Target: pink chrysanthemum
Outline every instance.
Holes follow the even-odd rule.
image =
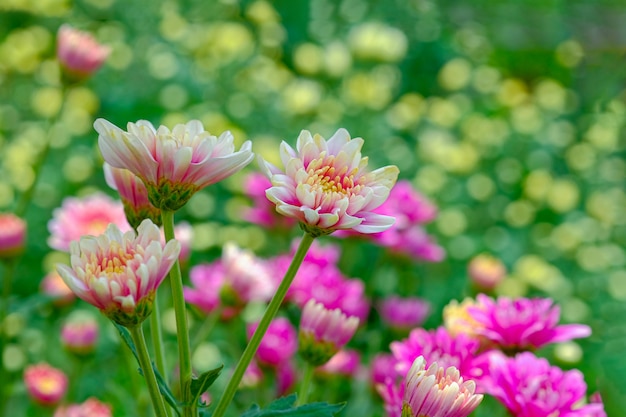
[[[64,199],[61,207],[53,210],[53,217],[48,223],[48,229],[51,235],[48,241],[49,246],[59,251],[69,251],[70,242],[79,240],[82,236],[91,235],[96,236],[102,234],[110,223],[115,225],[123,232],[132,230],[125,217],[123,204],[119,201],[114,200],[104,194],[96,193],[83,198],[69,197]]]
[[[235,151],[233,135],[227,131],[216,137],[205,131],[201,121],[193,120],[185,124],[178,124],[171,130],[164,126],[155,129],[151,123],[141,120],[136,123],[128,123],[127,127],[128,131],[124,131],[104,119],[96,119],[94,127],[99,134],[98,143],[104,159],[113,167],[127,169],[140,178],[146,186],[151,203],[158,208],[168,210],[176,210],[183,206],[196,191],[227,178],[247,165],[253,158],[250,141],[246,141],[239,151]]]
[[[316,236],[330,233],[335,230],[350,229],[360,233],[373,233],[385,230],[393,224],[394,218],[372,212],[385,201],[398,176],[399,171],[396,166],[388,166],[370,172],[366,170],[368,159],[361,156],[362,138],[351,138],[347,130],[339,129],[330,139],[326,140],[317,134],[313,137],[309,131],[303,130],[298,137],[295,150],[284,141],[280,147],[280,156],[286,171],[284,172],[268,162],[261,161],[266,174],[272,183],[272,187],[266,191],[267,198],[276,204],[276,212],[298,220],[307,231]]]
[[[483,399],[483,395],[475,394],[475,383],[471,380],[464,380],[457,369],[453,366],[444,368],[433,362],[427,369],[425,359],[421,356],[414,361],[407,375],[403,401],[402,416],[411,417],[466,417],[478,406]]]
[[[63,306],[72,302],[76,297],[72,290],[67,285],[57,271],[52,271],[45,275],[40,284],[40,291],[48,296],[52,297],[54,305],[59,306]]]
[[[476,334],[485,338],[501,348],[511,350],[536,349],[551,343],[562,342],[589,336],[592,332],[589,326],[578,324],[558,325],[560,310],[550,298],[538,298],[534,299],[522,298],[513,299],[506,297],[500,297],[495,300],[483,294],[478,294],[476,305],[467,307],[467,312],[478,324]]]
[[[33,400],[40,404],[49,406],[57,404],[63,397],[67,391],[68,379],[64,372],[45,363],[28,366],[24,372],[24,382],[28,393]]]
[[[217,309],[221,304],[220,291],[226,279],[225,270],[221,260],[211,263],[198,264],[190,269],[190,281],[194,287],[184,287],[184,297],[186,302],[195,306],[207,314],[211,313]],[[232,314],[226,315],[231,316]]]
[[[89,76],[100,68],[110,53],[110,48],[99,43],[88,33],[78,30],[67,25],[63,25],[59,28],[57,40],[57,56],[63,68],[73,76],[82,77]]]
[[[392,328],[400,330],[409,330],[422,324],[430,312],[430,303],[422,299],[415,297],[409,297],[403,298],[396,296],[391,296],[380,300],[378,310],[382,320]]]
[[[341,349],[324,364],[316,369],[316,374],[327,375],[341,375],[349,377],[355,377],[360,367],[360,354],[357,350],[349,349]]]
[[[126,326],[134,326],[140,323],[150,314],[156,290],[168,273],[179,254],[180,245],[175,239],[164,245],[161,241],[159,228],[147,219],[138,227],[137,236],[133,230],[123,234],[115,225],[110,225],[104,234],[97,237],[89,236],[81,238],[79,242],[74,241],[71,245],[71,267],[59,264],[57,270],[67,284],[78,297],[97,307],[108,317],[119,324]]]
[[[309,300],[303,308],[300,324],[299,333],[299,351],[302,357],[308,362],[315,366],[319,366],[325,363],[334,355],[352,338],[359,324],[359,320],[357,317],[347,316],[338,309],[329,310],[325,308],[323,304],[318,303],[314,300]]]
[[[12,258],[18,256],[23,252],[26,242],[26,222],[22,219],[10,213],[0,213],[0,259]]]
[[[61,341],[63,346],[70,352],[79,355],[87,354],[93,352],[97,343],[99,335],[99,326],[97,321],[88,312],[74,311],[64,323],[61,329]]]
[[[501,355],[494,355],[491,360],[489,376],[486,382],[487,392],[498,400],[516,417],[541,417],[552,416],[585,417],[596,415],[603,410],[603,405],[599,403],[583,405],[587,389],[582,373],[577,370],[564,371],[557,367],[551,366],[546,359],[537,357],[529,352],[523,352],[511,358]]]
[[[256,357],[260,363],[276,368],[292,358],[297,350],[298,346],[298,338],[296,329],[287,318],[281,317],[277,317],[270,323],[269,327],[262,340],[256,353]],[[247,327],[248,338],[251,338],[259,323],[254,323]]]
[[[53,417],[113,417],[111,406],[102,402],[95,398],[91,397],[81,404],[72,404],[60,407],[54,413]]]

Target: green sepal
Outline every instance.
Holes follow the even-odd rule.
[[[223,368],[223,364],[217,368],[207,371],[203,373],[198,377],[193,377],[190,385],[190,389],[192,396],[192,403],[195,404],[197,403],[199,398],[203,393],[207,391],[209,387],[213,384],[220,374]]]
[[[296,394],[292,394],[278,399],[269,404],[267,408],[263,410],[258,405],[254,405],[240,417],[332,417],[344,408],[345,403],[335,404],[330,404],[323,402],[312,403],[294,407],[296,400]]]

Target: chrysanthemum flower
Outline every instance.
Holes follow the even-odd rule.
[[[546,359],[537,357],[529,352],[522,352],[511,358],[502,355],[492,356],[489,376],[487,383],[487,392],[501,402],[514,417],[538,417],[555,416],[584,417],[601,414],[604,406],[600,403],[594,403],[583,406],[587,388],[582,373],[577,370],[564,371],[557,367],[551,366]]]
[[[15,215],[10,213],[0,213],[0,259],[4,259],[16,257],[22,253],[24,249],[26,241],[26,222],[22,219]]]
[[[382,320],[392,328],[400,330],[410,330],[422,324],[426,318],[430,310],[430,304],[425,300],[415,297],[409,297],[403,298],[396,296],[392,296],[382,299],[379,303],[378,310]]]
[[[148,192],[142,180],[127,169],[115,168],[105,162],[103,166],[106,182],[110,187],[118,192],[123,203],[127,220],[134,228],[138,227],[141,222],[147,218],[151,219],[157,225],[161,225],[161,211],[150,203],[148,196]]]
[[[468,308],[476,306],[476,301],[470,298],[466,298],[460,303],[456,300],[452,300],[443,308],[443,319],[445,327],[451,335],[456,336],[460,334],[463,334],[476,339],[483,339],[479,336],[478,332],[483,326],[473,318],[474,317],[468,313]]]
[[[352,316],[348,317],[338,309],[329,310],[325,308],[323,304],[318,303],[314,300],[310,300],[305,306],[302,312],[299,331],[299,351],[302,357],[308,362],[315,366],[319,366],[324,364],[344,346],[352,338],[359,324],[358,318]]]
[[[315,236],[326,234],[342,229],[351,229],[360,233],[373,233],[385,230],[393,224],[394,218],[372,212],[385,201],[398,176],[399,171],[396,166],[387,166],[370,172],[366,170],[368,158],[360,156],[364,139],[358,138],[351,139],[347,130],[339,129],[330,139],[326,140],[317,134],[313,137],[309,131],[303,130],[298,137],[295,150],[284,141],[280,147],[280,156],[285,168],[285,173],[267,161],[261,161],[266,174],[272,182],[272,186],[266,193],[268,199],[275,203],[277,212],[286,216],[297,219],[305,230]]]
[[[205,131],[201,122],[197,120],[177,125],[171,130],[164,126],[155,129],[151,123],[141,120],[136,123],[128,123],[127,127],[128,131],[124,131],[104,119],[97,119],[93,126],[99,134],[98,143],[104,159],[113,167],[127,169],[143,180],[147,188],[150,201],[157,208],[168,210],[176,210],[183,206],[196,191],[222,180],[238,171],[249,163],[253,158],[250,141],[246,141],[239,151],[235,151],[233,135],[227,131],[216,137]]]
[[[485,290],[492,290],[505,278],[507,270],[502,261],[495,257],[487,254],[480,254],[473,258],[468,265],[468,274],[471,281],[473,283],[480,289]]]
[[[126,326],[134,326],[140,323],[150,314],[156,290],[166,276],[179,254],[180,244],[174,239],[163,245],[161,241],[159,228],[147,218],[137,229],[137,236],[133,230],[123,234],[116,225],[109,225],[105,233],[97,237],[87,236],[71,243],[71,267],[59,264],[56,268],[64,280],[77,296],[100,309],[102,313],[117,323]]]
[[[361,355],[357,350],[349,349],[341,349],[334,355],[323,365],[315,369],[316,374],[327,375],[341,375],[349,377],[355,377],[360,367],[360,361]]]
[[[578,338],[587,337],[592,333],[589,326],[578,324],[558,325],[560,310],[551,298],[538,298],[534,299],[522,298],[513,299],[506,297],[499,297],[495,300],[483,294],[478,294],[476,305],[467,309],[468,314],[480,325],[475,332],[501,348],[509,350],[519,350],[539,348],[551,343],[563,342]]]
[[[61,332],[61,341],[63,346],[70,352],[79,355],[87,354],[93,352],[97,343],[99,335],[99,327],[98,323],[92,315],[83,311],[74,311],[62,325]]]
[[[82,236],[89,235],[96,236],[102,234],[110,223],[114,224],[123,232],[132,230],[125,217],[123,204],[101,193],[97,193],[82,198],[70,197],[64,199],[61,207],[53,210],[53,217],[48,223],[48,229],[51,235],[48,241],[49,246],[59,251],[68,251],[71,241],[79,240]]]
[[[445,368],[440,366],[435,362],[426,368],[426,361],[421,355],[413,363],[407,375],[404,394],[402,416],[411,417],[467,417],[482,401],[483,395],[475,393],[476,386],[473,380],[464,380],[457,369],[453,366]]]
[[[99,69],[107,58],[110,52],[110,48],[99,43],[88,33],[78,30],[67,25],[63,25],[59,28],[57,40],[57,56],[63,69],[67,71],[70,75],[78,77],[87,77]]]
[[[80,404],[72,404],[60,407],[56,409],[53,417],[113,417],[111,406],[98,400],[94,397],[90,397],[84,402]]]
[[[76,297],[72,290],[67,285],[57,271],[52,271],[45,275],[40,284],[40,291],[45,294],[55,299],[52,302],[57,306],[63,306],[72,302]]]
[[[66,393],[68,384],[68,379],[64,372],[45,363],[28,366],[24,372],[24,382],[28,393],[33,400],[38,403],[44,405],[53,405],[58,403]]]
[[[261,364],[267,365],[276,368],[293,358],[298,347],[297,334],[296,329],[287,318],[281,317],[276,317],[270,324],[267,331],[263,337],[256,353],[256,357]],[[248,338],[251,338],[259,323],[253,323],[247,327],[247,332]]]

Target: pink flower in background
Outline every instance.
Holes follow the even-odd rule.
[[[185,221],[181,221],[175,224],[174,231],[175,239],[180,243],[181,247],[179,258],[180,262],[184,263],[188,261],[191,255],[191,247],[193,236],[193,228],[191,224]],[[165,239],[164,232],[162,235],[163,239]]]
[[[317,375],[341,375],[349,377],[354,377],[359,370],[361,354],[356,350],[350,349],[341,349],[334,355],[323,365],[315,369]]]
[[[131,226],[127,222],[122,202],[112,199],[103,193],[96,193],[83,198],[69,197],[65,198],[60,208],[56,208],[53,212],[53,217],[48,223],[48,229],[51,235],[48,241],[49,246],[60,251],[69,251],[71,241],[77,241],[82,237],[88,235],[96,236],[104,233],[110,223],[114,224],[123,232],[131,230]]]
[[[505,277],[507,272],[505,266],[499,259],[487,254],[480,254],[473,258],[468,265],[468,274],[472,282],[479,288],[487,291],[495,288]]]
[[[340,248],[338,245],[330,244],[321,244],[318,240],[314,240],[306,254],[304,260],[308,263],[317,265],[320,267],[325,267],[329,265],[336,265],[340,256]],[[291,251],[291,255],[294,256],[300,243],[300,239],[295,239],[292,244]]]
[[[276,377],[276,385],[277,397],[282,397],[289,393],[295,385],[298,379],[298,370],[293,360],[288,360],[278,365],[275,369]]]
[[[208,264],[200,264],[191,268],[190,273],[190,281],[194,287],[184,287],[184,295],[186,302],[196,306],[205,313],[209,314],[221,305],[220,292],[226,278],[225,271],[221,260]]]
[[[66,406],[62,406],[56,409],[53,417],[112,417],[113,415],[110,405],[104,403],[93,397],[92,397],[80,404],[71,404]]]
[[[471,380],[464,380],[457,369],[453,366],[445,368],[433,362],[427,369],[425,359],[421,356],[414,361],[407,375],[403,399],[403,415],[406,409],[407,415],[415,417],[466,417],[478,406],[483,399],[483,395],[475,394],[476,384]]]
[[[54,298],[53,303],[57,306],[63,306],[72,302],[76,297],[72,291],[63,280],[63,278],[59,275],[57,271],[52,271],[45,275],[40,284],[40,291],[49,296]]]
[[[110,48],[99,43],[88,33],[76,29],[66,24],[60,27],[57,36],[57,57],[64,69],[72,75],[83,77],[89,76],[100,68],[107,58],[110,52]]]
[[[61,341],[66,350],[72,353],[80,355],[88,354],[94,351],[99,338],[99,327],[98,323],[92,315],[86,312],[80,311],[75,311],[64,322],[61,329]]]
[[[412,184],[407,180],[399,180],[391,190],[388,198],[376,211],[377,213],[392,216],[396,218],[394,225],[395,228],[404,229],[411,225],[428,223],[434,221],[437,215],[437,207],[433,204],[425,197],[415,190]]]
[[[263,371],[259,366],[257,362],[253,359],[248,366],[245,371],[240,384],[240,387],[247,388],[252,388],[256,387],[260,384],[264,377]]]
[[[592,332],[589,326],[578,324],[558,325],[560,310],[551,298],[538,298],[534,299],[522,298],[513,299],[506,297],[499,297],[495,299],[479,293],[476,305],[468,307],[467,312],[479,325],[476,331],[477,334],[487,339],[499,347],[505,349],[536,349],[551,343],[562,342],[589,336]]]
[[[18,256],[23,252],[26,242],[26,222],[22,219],[10,213],[0,213],[0,259],[11,258]]]
[[[68,379],[64,372],[45,363],[27,366],[24,372],[24,382],[28,393],[33,400],[39,404],[48,406],[57,404],[63,397],[67,391]]]
[[[253,172],[247,176],[244,182],[244,193],[252,200],[253,206],[245,210],[243,216],[245,220],[269,228],[290,228],[295,224],[295,220],[278,214],[275,209],[275,205],[266,197],[266,192],[272,185],[269,179],[261,173]]]
[[[472,338],[478,339],[482,342],[487,342],[483,337],[479,335],[479,331],[482,329],[483,325],[476,321],[469,312],[469,307],[474,307],[478,304],[474,299],[466,298],[460,303],[456,300],[452,300],[443,308],[443,319],[445,327],[451,335],[455,337],[460,334],[463,334]],[[486,345],[489,343],[483,343]]]
[[[552,416],[585,417],[596,415],[603,411],[603,405],[599,403],[583,405],[587,389],[582,373],[577,370],[564,371],[557,367],[551,366],[546,359],[537,357],[529,352],[521,352],[511,359],[502,354],[492,356],[489,376],[485,382],[487,387],[487,393],[495,397],[516,417],[541,417]]]
[[[103,166],[106,182],[110,187],[118,192],[123,203],[126,216],[129,223],[136,228],[144,219],[149,218],[157,225],[161,225],[161,211],[150,203],[148,196],[148,192],[142,180],[134,174],[128,170],[120,168],[115,168],[105,162]]]
[[[79,242],[71,242],[71,267],[60,264],[56,268],[66,283],[78,297],[97,307],[108,317],[117,323],[126,326],[134,326],[142,322],[151,312],[153,299],[157,288],[165,278],[179,254],[180,245],[175,239],[164,245],[161,241],[159,228],[147,218],[138,228],[137,233],[130,231],[123,234],[115,225],[110,225],[104,234],[97,237],[89,236],[81,238]]]
[[[368,159],[361,156],[362,138],[351,139],[349,133],[344,129],[339,129],[330,139],[326,140],[317,134],[313,137],[309,131],[303,130],[298,137],[295,150],[284,141],[280,147],[280,156],[286,172],[263,160],[261,166],[272,183],[272,187],[266,191],[267,198],[276,204],[277,212],[288,217],[298,220],[308,232],[317,235],[327,234],[340,229],[351,229],[360,233],[373,233],[385,230],[393,224],[394,218],[372,212],[385,201],[398,176],[399,170],[394,166],[389,166],[372,171],[366,170]]]
[[[142,179],[147,188],[150,201],[157,208],[168,210],[176,210],[183,206],[196,191],[227,178],[247,165],[253,158],[250,141],[246,141],[239,151],[235,151],[234,138],[230,132],[224,132],[218,138],[205,131],[201,121],[193,120],[185,124],[178,124],[171,130],[163,125],[156,129],[149,121],[142,120],[127,125],[128,131],[124,131],[104,119],[97,119],[93,125],[99,136],[98,142],[104,160],[113,167],[127,169]]]
[[[436,244],[431,236],[427,234],[423,227],[419,225],[414,225],[402,230],[393,228],[383,234],[372,235],[371,238],[379,245],[390,248],[394,252],[410,256],[422,260],[430,262],[438,262],[444,259],[445,255],[444,249],[440,246]]]
[[[395,370],[395,364],[397,363],[397,359],[390,353],[377,353],[371,361],[370,368],[370,376],[373,388],[387,380],[394,382],[398,377],[398,373]]]
[[[409,330],[420,325],[424,322],[430,311],[430,303],[422,299],[415,297],[409,297],[403,298],[396,296],[390,296],[380,301],[378,310],[382,320],[388,325],[393,328],[401,330]]]
[[[277,317],[271,322],[267,331],[264,336],[256,353],[256,357],[260,363],[274,367],[277,367],[292,358],[298,349],[298,338],[296,329],[289,320],[283,317]],[[247,326],[247,330],[248,338],[250,338],[259,324],[255,323]]]
[[[305,360],[315,366],[319,366],[324,364],[344,346],[352,338],[359,324],[359,320],[357,317],[347,316],[338,309],[326,309],[323,304],[318,303],[314,300],[309,300],[304,307],[302,312],[299,331],[299,352]]]

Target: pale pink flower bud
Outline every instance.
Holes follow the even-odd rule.
[[[88,33],[78,30],[67,25],[63,25],[59,28],[57,40],[57,56],[64,70],[74,77],[84,78],[92,74],[100,68],[110,53],[110,48],[99,43]]]
[[[79,355],[89,354],[94,351],[98,340],[99,332],[99,327],[98,323],[92,315],[83,311],[74,311],[67,319],[64,323],[61,330],[61,341],[63,346],[70,352]]]
[[[23,251],[26,243],[26,222],[22,219],[11,213],[0,213],[0,259],[4,259],[13,258],[20,255]]]
[[[298,345],[296,329],[287,318],[281,317],[277,317],[271,322],[267,331],[263,337],[256,353],[256,358],[263,364],[275,367],[292,358],[297,350]],[[248,338],[251,338],[259,323],[255,323],[247,327]]]
[[[506,268],[500,260],[488,254],[482,254],[473,258],[468,265],[468,274],[471,280],[478,288],[486,291],[494,289],[506,276]]]
[[[159,228],[147,218],[137,229],[137,234],[132,230],[123,234],[115,225],[109,225],[105,233],[97,237],[87,236],[71,243],[71,267],[60,264],[56,268],[64,280],[77,296],[100,309],[102,313],[120,325],[134,326],[140,323],[150,314],[156,290],[168,273],[180,253],[180,244],[175,240],[162,244]]]
[[[132,230],[125,217],[123,204],[102,193],[96,193],[84,198],[69,197],[64,199],[60,208],[56,208],[53,212],[53,217],[48,223],[48,229],[51,235],[48,241],[49,246],[60,251],[69,251],[70,242],[79,240],[82,236],[89,235],[97,236],[104,233],[110,223],[114,224],[123,232]]]
[[[297,139],[296,150],[283,141],[280,147],[280,157],[285,168],[284,172],[270,163],[260,159],[261,165],[273,186],[266,191],[267,198],[276,204],[276,211],[281,214],[298,220],[303,228],[309,233],[315,236],[328,234],[341,229],[350,229],[360,233],[374,233],[384,231],[394,223],[393,217],[377,214],[372,211],[384,203],[396,181],[399,171],[396,166],[388,166],[372,171],[367,171],[368,158],[360,156],[364,139],[358,138],[351,139],[347,130],[339,129],[330,139],[326,140],[317,134],[313,137],[309,131],[303,130]]]
[[[41,364],[31,365],[26,368],[24,372],[24,382],[28,393],[33,400],[39,404],[48,406],[57,404],[63,397],[67,391],[68,379],[64,372],[45,363],[39,363]]]
[[[475,394],[476,387],[473,380],[464,380],[457,369],[453,365],[445,369],[434,362],[427,369],[424,357],[419,356],[413,363],[407,375],[403,401],[402,417],[466,417],[479,405],[483,398],[482,394]]]
[[[102,402],[95,398],[91,397],[81,404],[72,404],[60,407],[55,410],[53,417],[113,417],[111,406]]]
[[[302,357],[308,362],[315,366],[319,366],[324,364],[344,346],[352,338],[358,327],[359,323],[359,319],[353,316],[348,317],[338,309],[329,310],[325,308],[323,304],[317,302],[311,298],[304,307],[302,313],[299,332],[299,351]]]
[[[216,137],[205,131],[201,121],[193,120],[185,124],[178,124],[171,130],[163,125],[157,129],[150,123],[142,119],[136,123],[128,123],[127,127],[128,131],[124,131],[104,119],[97,119],[93,125],[99,136],[98,143],[105,161],[114,167],[127,169],[140,178],[147,188],[150,201],[155,207],[165,210],[176,210],[183,206],[196,191],[227,178],[247,165],[253,158],[250,141],[246,141],[239,151],[235,151],[233,135],[227,131]]]
[[[264,375],[262,370],[256,361],[252,360],[246,369],[243,376],[240,384],[240,388],[252,388],[256,387],[260,384],[263,379]]]
[[[329,375],[341,375],[349,377],[355,376],[359,370],[360,362],[360,353],[355,350],[341,349],[334,355],[323,365],[316,369],[316,374]]]
[[[63,280],[57,271],[52,271],[44,276],[40,284],[40,291],[45,294],[53,298],[54,305],[59,306],[63,306],[69,304],[75,299],[75,295]]]
[[[411,297],[403,298],[395,296],[391,296],[382,300],[379,304],[379,312],[382,320],[394,329],[403,330],[409,330],[422,324],[425,320],[430,310],[430,304],[426,301],[416,297]]]

